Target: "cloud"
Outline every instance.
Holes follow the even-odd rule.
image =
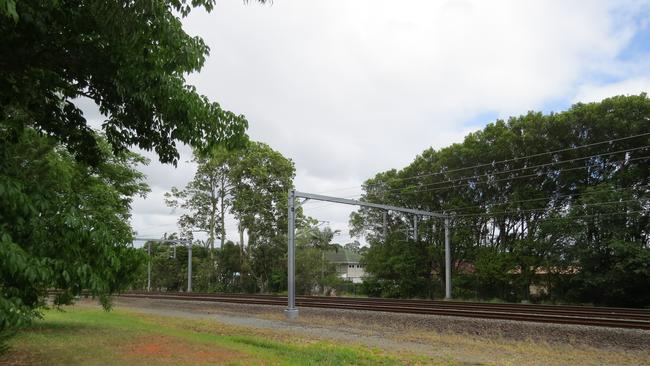
[[[405,166],[426,147],[440,148],[461,140],[470,131],[480,128],[487,122],[482,116],[508,116],[542,108],[552,101],[594,100],[617,93],[635,93],[648,89],[646,69],[639,57],[625,61],[618,59],[647,23],[648,1],[612,2],[600,1],[376,1],[276,1],[272,5],[244,4],[238,0],[219,0],[211,14],[198,10],[182,21],[189,33],[202,36],[212,51],[203,71],[188,78],[200,91],[232,111],[246,115],[250,122],[250,137],[266,142],[294,161],[297,169],[296,186],[301,191],[325,192],[345,196],[357,194],[359,189],[339,190],[359,184],[379,171]],[[156,189],[147,201],[134,204],[134,225],[168,225],[174,215],[164,217],[159,193],[189,181],[196,167],[182,162],[177,169],[153,162],[145,170]],[[346,223],[351,207],[334,206],[313,214],[347,233]],[[189,149],[185,148],[182,159],[190,160]]]
[[[617,82],[606,84],[588,84],[582,85],[574,99],[574,102],[596,102],[608,97],[619,95],[637,95],[641,93],[650,91],[650,77],[635,77]]]

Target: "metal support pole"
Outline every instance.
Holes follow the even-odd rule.
[[[417,242],[418,238],[418,221],[417,216],[414,216],[414,241]]]
[[[151,290],[151,241],[147,241],[148,247],[147,251],[148,255],[148,269],[147,276],[148,274],[147,281],[147,291],[150,292]]]
[[[452,297],[451,270],[451,259],[450,240],[450,236],[449,219],[448,217],[444,219],[445,231],[445,299],[451,299]]]
[[[188,244],[188,256],[187,283],[187,292],[192,292],[192,244],[190,241]]]
[[[288,319],[294,319],[298,317],[298,310],[295,306],[295,197],[295,190],[289,190],[288,199],[288,306],[284,313]]]
[[[288,254],[287,258],[288,262],[288,271],[287,275],[288,285],[288,306],[285,310],[285,315],[290,319],[295,319],[298,315],[298,310],[295,305],[295,218],[296,198],[300,198],[331,202],[350,205],[373,208],[429,217],[445,218],[448,224],[448,216],[444,214],[389,205],[378,204],[369,202],[309,193],[296,191],[292,189],[288,193]],[[384,238],[387,238],[387,224],[386,215],[384,215]],[[417,218],[415,224],[415,235],[417,239]],[[409,238],[409,228],[407,227],[406,233]],[[451,294],[449,286],[449,296]],[[449,255],[449,249],[446,254]]]
[[[387,238],[387,213],[385,212],[383,212],[383,238],[385,242]]]

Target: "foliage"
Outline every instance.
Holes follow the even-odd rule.
[[[206,276],[216,281],[215,286],[228,291],[250,287],[250,280],[258,282],[254,287],[263,292],[280,290],[285,287],[286,270],[284,265],[286,256],[287,194],[292,185],[294,167],[292,162],[265,144],[258,142],[248,142],[244,148],[237,150],[213,149],[210,154],[196,155],[195,160],[198,165],[196,176],[182,189],[173,187],[171,192],[166,194],[166,203],[172,207],[177,207],[185,211],[179,222],[183,236],[191,238],[194,231],[208,232],[208,246],[210,253],[214,253],[214,242],[218,236],[221,240],[220,256],[227,255],[227,272],[218,264],[206,267]],[[232,243],[227,246],[225,218],[230,212],[239,223],[240,247],[237,255]],[[248,246],[244,241],[244,230],[248,235]],[[298,212],[298,225],[301,225],[302,215]],[[234,272],[239,276],[235,281]],[[235,266],[235,259],[240,263]]]
[[[201,292],[257,292],[261,290],[255,276],[251,273],[249,249],[228,241],[224,245],[214,251],[215,269],[213,272],[208,265],[211,261],[208,247],[194,245],[192,250],[193,282],[193,290]],[[330,228],[320,229],[314,225],[300,230],[296,238],[297,251],[296,258],[296,288],[298,293],[303,294],[327,293],[333,290],[345,288],[343,281],[337,274],[335,266],[325,260],[324,253],[331,250],[338,250],[338,246],[330,244],[334,233]],[[172,244],[152,241],[139,249],[144,256],[148,252],[147,245],[151,245],[151,286],[153,291],[187,291],[187,270],[188,252],[185,245],[176,245],[175,251]],[[271,273],[270,278],[277,278],[277,288],[281,289],[286,280],[286,256],[275,266],[269,265]],[[147,267],[142,267],[132,288],[142,290],[147,289]],[[277,246],[277,250],[287,246],[284,242]],[[209,282],[208,276],[212,276]]]
[[[427,248],[421,243],[413,243],[406,240],[397,233],[391,233],[385,241],[372,243],[370,250],[366,253],[361,262],[369,276],[364,280],[365,291],[369,296],[382,297],[408,298],[415,297],[430,297],[433,285],[430,269],[426,262],[427,258]]]
[[[364,183],[364,200],[453,214],[452,251],[454,277],[458,279],[456,296],[498,297],[511,300],[542,300],[620,305],[649,306],[650,302],[646,289],[650,286],[647,260],[650,249],[650,176],[649,161],[650,99],[644,95],[608,98],[599,103],[577,104],[564,112],[545,115],[533,112],[504,121],[499,120],[467,136],[463,142],[437,150],[427,149],[405,168],[380,173]],[[432,284],[426,281],[432,273],[437,296],[441,296],[444,262],[444,231],[439,220],[420,220],[418,242],[414,243],[411,226],[412,217],[392,212],[388,216],[389,240],[383,241],[382,213],[377,210],[362,208],[351,216],[352,233],[366,236],[371,244],[365,260],[376,293],[391,296],[422,296]],[[401,269],[422,283],[402,283],[397,275]],[[530,289],[535,287],[545,290],[531,295]]]
[[[244,117],[224,110],[217,104],[198,94],[194,87],[186,84],[184,76],[201,69],[210,51],[201,38],[187,35],[177,14],[185,17],[192,8],[201,6],[210,12],[214,5],[214,0],[164,0],[125,2],[110,2],[94,0],[82,2],[46,0],[42,1],[19,1],[5,0],[0,3],[0,31],[3,35],[0,51],[3,56],[0,60],[0,120],[9,121],[13,128],[32,127],[57,139],[78,159],[96,165],[102,157],[101,147],[78,105],[85,99],[95,103],[105,118],[102,124],[108,142],[118,152],[134,144],[145,150],[155,150],[162,162],[177,162],[176,141],[188,144],[201,151],[207,151],[217,144],[235,148],[244,141],[247,122]]]
[[[197,170],[192,180],[182,189],[173,186],[171,192],[165,193],[165,201],[168,206],[181,209],[186,212],[181,215],[178,223],[181,229],[181,236],[191,238],[194,232],[204,232],[208,234],[207,246],[213,250],[217,236],[221,237],[222,246],[225,240],[225,216],[230,204],[228,199],[231,195],[232,186],[229,171],[236,152],[228,151],[222,148],[215,148],[209,155],[195,156],[194,161],[197,165]]]
[[[339,287],[343,281],[337,274],[335,265],[327,261],[325,257],[328,251],[336,251],[340,248],[337,244],[332,244],[332,239],[339,232],[331,230],[328,226],[322,229],[315,225],[312,225],[299,230],[296,236],[296,293],[310,295],[319,293],[325,295],[329,294],[333,290]]]
[[[264,143],[255,142],[250,144],[234,157],[230,174],[232,186],[231,201],[231,212],[239,222],[240,231],[246,230],[248,236],[247,251],[247,261],[250,267],[250,274],[256,279],[260,292],[286,290],[286,260],[288,192],[293,186],[293,180],[295,169],[293,162]],[[302,213],[299,209],[296,215],[296,226],[301,228],[303,220]],[[240,244],[244,246],[242,234]]]
[[[149,189],[143,182],[144,176],[133,167],[146,161],[139,156],[128,152],[114,155],[106,141],[95,135],[102,156],[101,163],[93,167],[78,162],[54,139],[40,136],[36,131],[26,129],[19,136],[12,130],[0,129],[0,203],[0,279],[0,331],[24,325],[37,315],[47,290],[56,288],[60,291],[54,300],[55,304],[67,304],[84,290],[99,298],[109,308],[108,296],[125,288],[132,280],[143,258],[131,247],[132,233],[128,221],[131,201],[135,195],[144,195]]]
[[[130,247],[132,235],[128,222],[131,198],[148,190],[133,165],[145,162],[127,150],[132,146],[155,151],[162,162],[176,164],[178,157],[177,142],[189,144],[198,152],[205,153],[218,146],[229,149],[240,147],[246,142],[247,119],[224,110],[185,82],[186,75],[201,70],[209,51],[202,39],[188,35],[183,29],[179,16],[186,16],[194,7],[213,8],[214,0],[162,0],[125,2],[45,0],[31,1],[0,0],[0,31],[4,38],[0,46],[0,201],[0,271],[2,275],[0,302],[0,334],[5,328],[23,325],[37,315],[46,289],[62,289],[55,299],[55,303],[67,303],[83,290],[88,290],[109,308],[108,295],[129,286],[143,257]],[[91,128],[80,107],[84,102],[96,106],[103,117],[101,135]]]

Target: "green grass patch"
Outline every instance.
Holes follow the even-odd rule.
[[[267,339],[262,336],[242,335],[226,327],[220,328],[218,322],[206,329],[204,321],[186,319],[182,320],[146,315],[120,310],[108,312],[92,307],[70,307],[63,311],[47,310],[43,320],[36,321],[31,327],[20,332],[10,343],[11,349],[5,361],[15,364],[82,365],[199,365],[203,364],[240,365],[390,365],[403,364],[405,361],[375,350],[326,342],[314,342],[309,340],[281,341]]]

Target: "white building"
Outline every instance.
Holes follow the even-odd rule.
[[[365,274],[363,267],[360,263],[361,255],[350,250],[341,248],[337,251],[326,252],[326,259],[331,263],[335,264],[337,272],[341,278],[352,281],[354,283],[361,283]]]

